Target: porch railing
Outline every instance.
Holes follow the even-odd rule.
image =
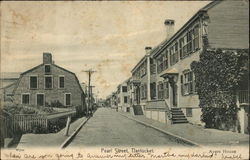
[[[238,100],[240,105],[243,104],[249,104],[249,95],[248,90],[239,90],[238,93]]]

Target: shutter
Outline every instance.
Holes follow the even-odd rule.
[[[182,97],[184,94],[183,81],[183,75],[181,75],[181,91]]]

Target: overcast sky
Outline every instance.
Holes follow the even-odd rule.
[[[99,96],[104,98],[117,88],[116,86],[131,76],[131,70],[142,57],[145,53],[144,46],[157,46],[166,36],[164,21],[166,19],[175,19],[175,32],[202,7],[209,3],[208,1],[179,2],[161,1],[144,1],[136,2],[130,1],[122,2],[118,1],[114,2],[101,1],[91,2],[75,2],[69,1],[53,2],[50,1],[46,2],[1,2],[1,72],[23,72],[37,65],[42,63],[42,52],[49,52],[53,54],[53,59],[56,64],[75,73],[81,82],[87,82],[88,79],[87,74],[81,71],[91,68],[97,71],[93,76],[94,91],[99,91]]]

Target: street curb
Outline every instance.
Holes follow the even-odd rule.
[[[197,142],[194,142],[192,141],[179,136],[178,136],[166,131],[152,125],[141,121],[134,118],[129,117],[123,114],[118,112],[119,114],[127,118],[135,121],[141,124],[155,129],[174,138],[183,142],[190,145],[197,147],[201,147],[201,145],[196,143]]]
[[[60,149],[64,149],[69,143],[70,142],[72,141],[75,135],[79,132],[82,127],[90,118],[89,116],[88,118],[84,120],[72,134],[61,144]]]

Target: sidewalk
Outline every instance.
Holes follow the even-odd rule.
[[[87,120],[87,118],[85,117],[81,117],[83,118],[78,119],[72,123],[71,124],[69,130],[69,136],[64,136],[65,128],[61,130],[61,131],[57,133],[45,134],[25,134],[22,136],[20,141],[17,147],[17,149],[21,149],[35,147],[57,147],[59,148],[62,143],[74,132],[83,121]]]
[[[162,130],[178,137],[180,137],[190,141],[201,146],[212,146],[225,145],[244,146],[248,146],[249,144],[249,135],[228,131],[224,131],[215,129],[207,129],[201,126],[190,124],[189,123],[181,124],[168,125],[151,119],[147,118],[143,115],[138,115],[134,116],[129,113],[121,112],[117,112],[128,118],[139,122],[144,124],[148,126],[152,126],[155,128]]]

